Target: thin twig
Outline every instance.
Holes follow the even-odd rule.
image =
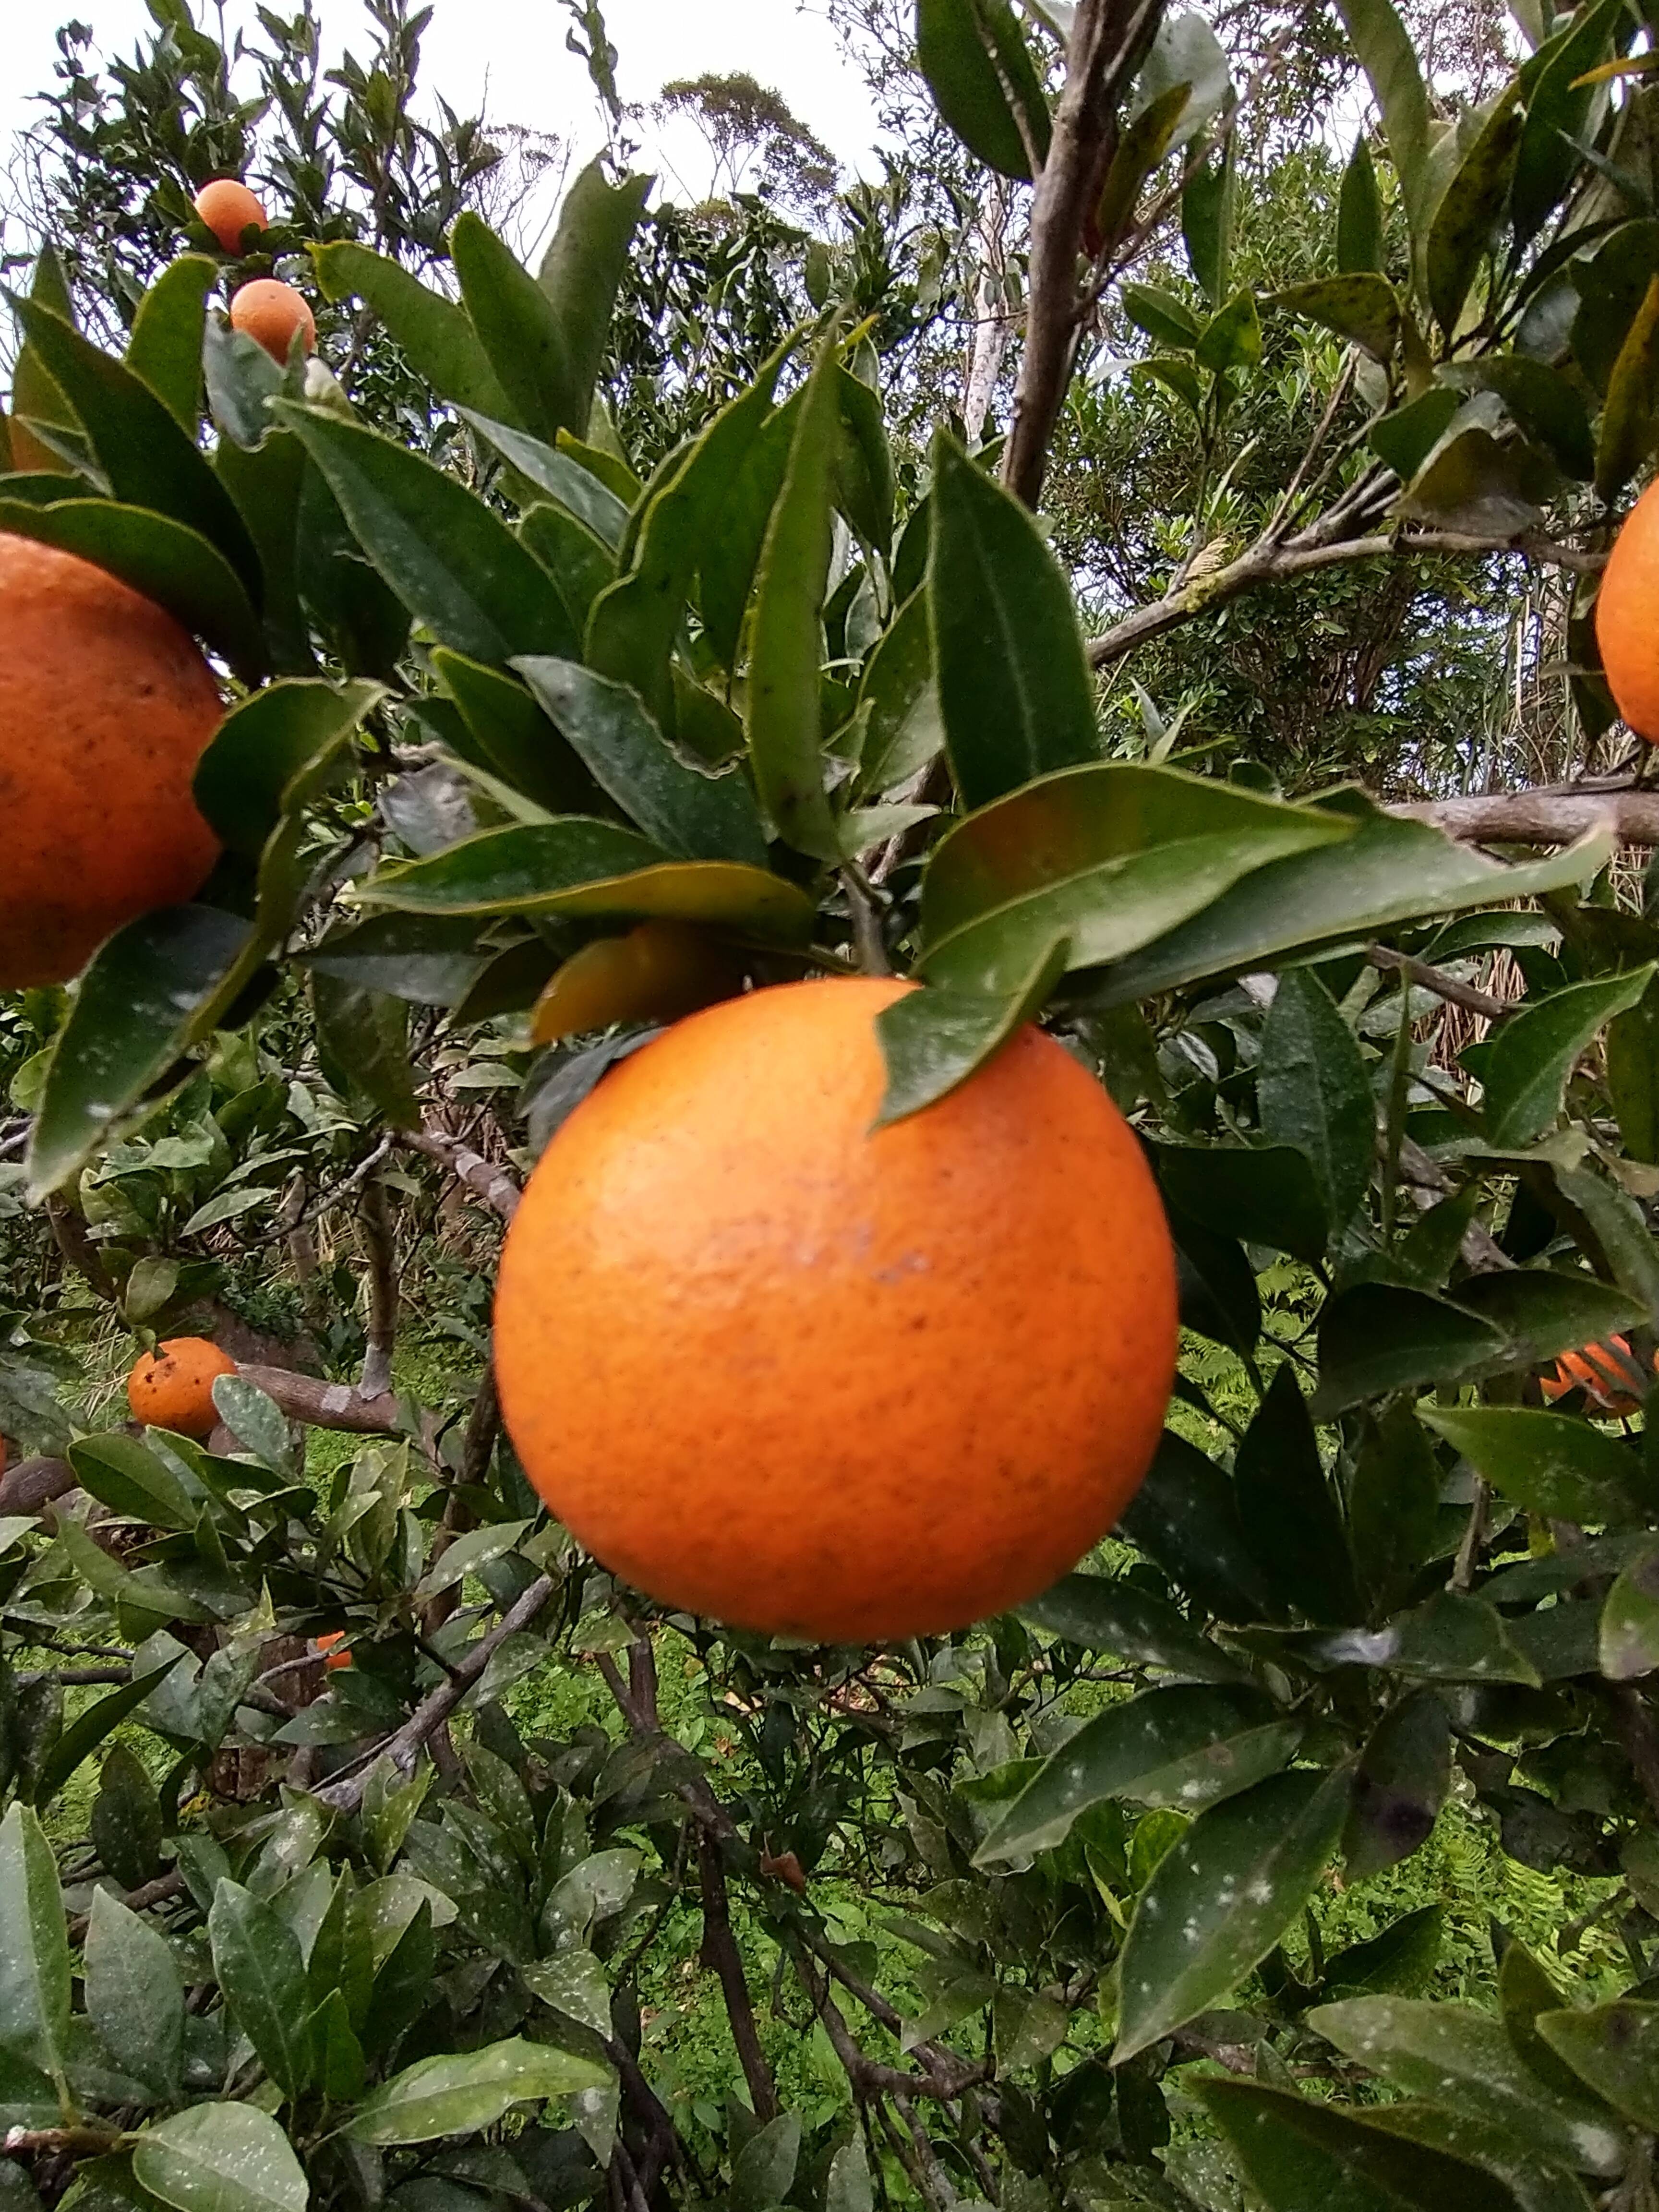
[[[365,1356],[356,1395],[369,1401],[386,1395],[390,1389],[398,1313],[395,1226],[386,1186],[378,1176],[365,1182],[358,1216],[368,1264],[368,1305]]]
[[[1492,1022],[1506,1018],[1514,1010],[1512,1006],[1445,974],[1431,965],[1378,944],[1367,947],[1366,960],[1377,969],[1394,971],[1433,995]]]
[[[714,1972],[720,1984],[731,2029],[756,2116],[763,2122],[775,2117],[780,2108],[773,2075],[760,2042],[743,1960],[732,1926],[724,1865],[718,1842],[700,1827],[696,1837],[704,1927],[699,1956],[703,1966]]]
[[[509,1169],[490,1161],[455,1136],[428,1121],[419,1131],[400,1131],[398,1141],[435,1159],[450,1170],[484,1205],[505,1221],[511,1222],[523,1194],[517,1179]]]

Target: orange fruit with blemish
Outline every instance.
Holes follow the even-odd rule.
[[[196,195],[192,204],[198,217],[227,253],[237,254],[242,252],[244,234],[249,228],[262,233],[267,227],[267,217],[261,202],[246,185],[235,178],[217,178],[208,182]]]
[[[664,1603],[769,1632],[853,1644],[948,1631],[1023,1601],[1049,1585],[1110,1527],[1144,1477],[1162,1431],[1176,1351],[1176,1270],[1162,1205],[1137,1141],[1103,1087],[1058,1043],[1028,1026],[957,1090],[908,1118],[876,1128],[886,1077],[875,1021],[909,986],[850,977],[765,989],[697,1012],[626,1060],[564,1122],[532,1177],[506,1242],[495,1300],[495,1358],[506,1423],[523,1468],[553,1510],[609,1569]]]
[[[165,1341],[154,1352],[144,1354],[133,1367],[127,1382],[128,1404],[137,1421],[200,1440],[208,1437],[221,1419],[212,1395],[212,1384],[218,1376],[236,1373],[236,1361],[212,1342],[198,1337]]]
[[[295,333],[301,336],[303,352],[308,356],[315,350],[315,325],[312,311],[302,295],[293,287],[275,278],[258,278],[241,286],[232,297],[228,314],[232,327],[254,338],[278,363],[287,366]]]
[[[1659,743],[1659,483],[1658,480],[1642,495],[1621,527],[1602,575],[1595,605],[1595,629],[1603,668],[1620,716],[1636,735],[1650,743]]]
[[[89,562],[32,540],[0,532],[0,820],[4,821],[5,854],[0,870],[0,991],[70,980],[107,935],[148,910],[188,902],[210,871],[219,846],[191,798],[193,771],[223,714],[217,684],[201,653],[170,615]]]

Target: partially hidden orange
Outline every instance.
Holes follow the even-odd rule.
[[[1103,1090],[1059,1043],[1026,1027],[963,1087],[907,1120],[873,1128],[885,1080],[874,1019],[909,986],[850,977],[769,988],[694,1013],[611,1073],[560,1130],[532,1177],[503,1250],[495,1306],[495,1359],[507,1426],[526,1472],[553,1510],[606,1567],[662,1602],[752,1629],[828,1642],[862,1643],[951,1630],[1024,1601],[1048,1586],[1110,1527],[1144,1477],[1162,1431],[1176,1354],[1176,1276],[1161,1203],[1136,1139]]]
[[[245,233],[250,228],[261,233],[267,228],[267,217],[263,204],[246,185],[233,177],[211,179],[196,194],[193,204],[197,215],[227,253],[241,253]]]
[[[1648,1382],[1625,1336],[1613,1334],[1604,1343],[1594,1344],[1562,1356],[1556,1363],[1554,1376],[1541,1378],[1540,1388],[1545,1397],[1553,1401],[1576,1389],[1583,1389],[1590,1406],[1599,1411],[1622,1417],[1641,1411]]]
[[[221,1419],[211,1393],[216,1377],[236,1372],[236,1361],[210,1340],[195,1337],[168,1340],[140,1358],[130,1373],[126,1388],[129,1405],[136,1421],[198,1439],[206,1438]]]
[[[70,980],[115,928],[152,908],[188,902],[211,869],[219,847],[191,797],[192,774],[223,714],[218,687],[201,653],[169,614],[88,562],[29,539],[0,532],[0,815],[5,852],[0,868],[0,991]]]
[[[1650,743],[1659,743],[1659,480],[1642,495],[1622,526],[1603,573],[1595,605],[1595,629],[1604,671],[1620,716],[1636,735]]]
[[[229,319],[233,328],[254,338],[277,362],[287,365],[295,333],[301,336],[302,353],[309,356],[315,349],[315,325],[312,310],[301,295],[290,285],[274,278],[259,278],[241,286],[230,299]]]

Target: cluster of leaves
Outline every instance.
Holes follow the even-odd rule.
[[[397,1242],[441,1171],[499,1215],[554,1126],[653,1022],[753,982],[895,965],[921,983],[881,1018],[889,1119],[925,1109],[1036,1018],[1098,1071],[1144,1136],[1170,1217],[1189,1331],[1236,1365],[1224,1398],[1189,1364],[1155,1466],[1108,1554],[974,1637],[884,1653],[787,1650],[652,1609],[570,1550],[499,1438],[488,1378],[430,1407],[388,1392],[386,1376],[220,1378],[212,1439],[99,1429],[64,1398],[64,1305],[8,1313],[0,1372],[6,1431],[65,1460],[57,1506],[0,1521],[0,2094],[9,2194],[180,2212],[729,2203],[739,2212],[867,2212],[872,2203],[1417,2207],[1567,2212],[1653,2188],[1659,1926],[1659,1476],[1648,1429],[1537,1386],[1558,1356],[1618,1334],[1646,1379],[1659,1324],[1659,910],[1597,833],[1547,859],[1500,864],[1344,786],[1293,803],[1254,784],[1109,755],[1072,589],[1036,520],[947,431],[912,487],[889,433],[886,222],[712,416],[664,453],[627,442],[596,402],[647,195],[597,165],[575,180],[538,273],[471,212],[447,238],[458,297],[356,238],[314,242],[319,286],[373,313],[453,431],[444,464],[373,426],[319,363],[283,373],[206,306],[213,263],[187,253],[156,275],[118,353],[79,328],[55,263],[37,267],[0,526],[90,557],[175,611],[234,672],[238,691],[195,786],[225,854],[197,900],[123,929],[67,994],[33,994],[9,1018],[28,1152],[5,1190],[46,1202],[91,1284],[142,1329],[180,1318],[257,1253],[287,1254],[324,1203],[360,1206],[380,1366]],[[1603,58],[1566,44],[1462,133],[1415,141],[1405,33],[1370,1],[1353,19],[1407,191],[1438,162],[1451,179],[1397,282],[1361,264],[1286,304],[1348,337],[1382,378],[1383,421],[1438,423],[1410,466],[1346,463],[1337,501],[1419,499],[1425,471],[1532,466],[1526,392],[1577,395],[1590,479],[1613,450],[1645,302],[1601,264],[1626,217],[1588,243],[1573,225],[1613,155],[1573,150],[1557,193],[1575,306],[1559,365],[1492,347],[1530,118],[1570,49],[1575,82]],[[1494,2014],[1424,1999],[1443,1929],[1432,1908],[1327,1957],[1319,1918],[1332,1867],[1358,1886],[1409,1860],[1454,1795],[1522,1866],[1585,1875],[1630,1964],[1571,1989],[1511,1942]],[[1206,302],[1128,286],[1218,438],[1248,390],[1261,317],[1224,279],[1227,150],[1217,143],[1185,185]],[[927,5],[922,57],[969,143],[1029,172],[1047,141],[1044,76],[1000,0]],[[692,1944],[721,1986],[746,2101],[685,2113],[651,2079],[641,1982]],[[1127,102],[1121,216],[1157,184],[1196,91],[1194,33],[1167,26]],[[615,1722],[526,1738],[512,1715],[531,1675],[599,1678]],[[664,1718],[656,1667],[687,1638],[738,1771]],[[781,2108],[777,2042],[811,2033],[843,2085],[828,2115]],[[1304,1270],[1297,1330],[1265,1334],[1258,1274],[1278,1258]],[[101,1753],[88,1835],[46,1843],[67,1786]],[[373,1437],[336,1468],[298,1447],[289,1415]],[[1482,226],[1454,304],[1445,255],[1466,200]],[[1345,235],[1382,236],[1359,163],[1342,194]],[[1498,199],[1475,154],[1523,117]],[[884,1950],[848,1929],[847,1894],[886,1907]],[[1591,329],[1613,345],[1599,406],[1583,406]],[[1492,1024],[1448,1050],[1445,1004]],[[1498,359],[1503,380],[1466,400],[1462,370]],[[343,1632],[352,1663],[324,1669],[315,1639]]]

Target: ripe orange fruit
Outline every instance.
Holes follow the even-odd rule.
[[[1648,1382],[1625,1336],[1614,1334],[1604,1344],[1594,1344],[1558,1359],[1554,1376],[1540,1378],[1543,1395],[1552,1402],[1573,1390],[1583,1389],[1591,1407],[1611,1414],[1626,1416],[1641,1411]]]
[[[233,177],[211,179],[196,194],[193,204],[198,216],[227,253],[240,253],[244,232],[251,226],[262,233],[267,226],[267,217],[261,202],[246,185]]]
[[[188,901],[210,871],[219,848],[191,799],[191,775],[223,712],[209,665],[171,616],[85,560],[34,542],[0,532],[0,789],[6,851],[0,872],[0,990],[61,981],[75,976],[100,943],[116,928],[151,908]]]
[[[258,278],[240,287],[232,297],[228,316],[233,327],[251,336],[279,362],[286,366],[295,332],[301,334],[304,352],[308,356],[315,350],[315,325],[312,311],[301,295],[291,286],[274,278]]]
[[[161,1427],[188,1437],[206,1438],[221,1419],[212,1397],[212,1386],[216,1376],[236,1372],[236,1362],[211,1341],[195,1337],[164,1341],[156,1352],[141,1356],[127,1379],[127,1397],[134,1419],[146,1425]]]
[[[524,1469],[552,1509],[608,1568],[664,1602],[750,1628],[849,1644],[947,1631],[1021,1601],[1049,1585],[1109,1528],[1143,1478],[1160,1435],[1177,1350],[1175,1265],[1160,1201],[1136,1140],[1103,1090],[1057,1042],[1027,1027],[961,1089],[908,1120],[872,1130],[885,1079],[873,1021],[908,986],[848,978],[770,988],[696,1012],[627,1060],[564,1123],[532,1176],[506,1242],[495,1302],[495,1357],[506,1423]]]
[[[344,1648],[346,1631],[325,1632],[314,1639],[318,1652],[324,1656],[325,1668],[329,1670],[349,1668],[352,1666],[352,1656],[349,1649]]]
[[[1659,483],[1656,480],[1641,496],[1621,527],[1602,577],[1595,605],[1595,629],[1604,670],[1620,715],[1635,734],[1650,743],[1659,743]]]
[[[623,935],[601,938],[582,947],[562,965],[542,994],[532,1017],[532,1041],[541,1044],[621,1022],[672,1020],[742,990],[743,969],[740,958],[703,932],[682,921],[659,920],[642,922]]]

